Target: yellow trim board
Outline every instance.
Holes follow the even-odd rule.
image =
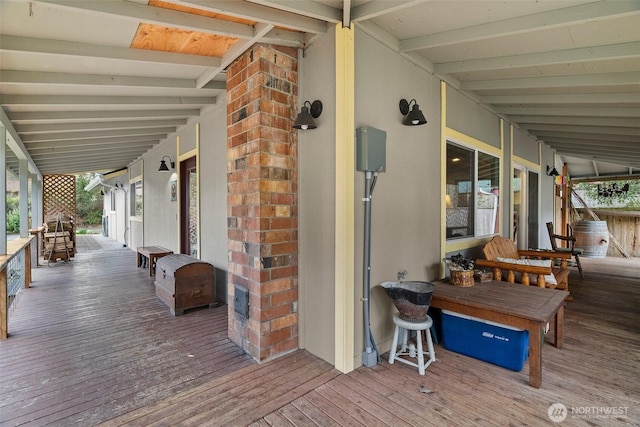
[[[447,250],[446,229],[446,205],[445,201],[446,187],[446,174],[447,128],[446,124],[447,120],[447,101],[447,83],[441,80],[441,127],[440,131],[441,139],[441,165],[440,169],[441,175],[441,205],[440,209],[441,213],[441,223],[440,244],[441,251],[440,256],[440,278],[445,278],[446,268],[445,264],[442,260],[445,258]]]
[[[492,145],[486,143],[463,133],[450,128],[446,128],[446,139],[449,140],[456,141],[467,144],[482,151],[493,155],[499,157],[503,155],[503,151],[500,147],[496,147]]]
[[[518,156],[513,155],[512,158],[512,163],[514,163],[527,168],[528,169],[540,173],[541,169],[540,165],[534,162],[525,159]]]
[[[344,28],[341,23],[336,25],[335,57],[336,61],[336,131],[335,145],[336,167],[335,208],[335,281],[334,285],[335,315],[335,367],[343,373],[347,373],[353,370],[355,365],[354,320],[354,264],[354,183],[355,179],[354,136],[355,131],[354,108],[354,69],[354,27]]]

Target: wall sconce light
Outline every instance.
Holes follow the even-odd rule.
[[[427,120],[421,111],[415,99],[411,99],[408,103],[406,99],[401,99],[399,104],[400,111],[404,117],[402,124],[409,126],[414,126],[426,124]],[[410,108],[412,103],[414,104],[410,111]]]
[[[164,158],[169,159],[171,169],[175,169],[175,164],[169,156],[163,156],[161,162],[160,160],[160,165],[158,171],[169,171],[169,169]]]
[[[546,169],[547,173],[545,173],[549,176],[559,176],[559,172],[557,171],[555,167],[551,167],[548,165],[547,164]]]
[[[124,187],[123,188],[123,183],[120,181],[115,181],[114,185],[116,189],[117,188],[123,189]]]
[[[302,129],[300,130],[314,129],[317,127],[312,119],[317,118],[321,115],[322,111],[322,101],[316,100],[312,102],[305,101],[293,125],[293,129]],[[308,103],[309,107],[306,107]]]

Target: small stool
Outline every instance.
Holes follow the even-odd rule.
[[[395,313],[393,319],[395,326],[394,336],[389,358],[389,364],[393,364],[396,359],[401,362],[412,366],[417,367],[420,375],[425,375],[425,370],[430,364],[436,360],[430,329],[434,323],[429,315],[424,322],[412,322],[403,320],[399,318],[399,313]],[[413,330],[417,331],[416,337],[417,347],[414,351],[407,351],[408,330]],[[422,331],[425,331],[427,342],[428,351],[423,351],[422,336]],[[402,356],[417,357],[417,363],[398,356]],[[401,350],[397,353],[398,341],[401,332],[402,334]],[[430,355],[425,365],[424,354]]]

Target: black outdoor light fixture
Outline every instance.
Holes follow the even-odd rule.
[[[314,129],[317,127],[314,122],[313,118],[318,118],[322,112],[322,101],[316,100],[312,102],[305,101],[293,125],[293,129],[302,129],[300,130]]]
[[[559,173],[555,167],[550,167],[548,164],[546,167],[547,175],[550,176],[559,176]]]
[[[161,161],[160,162],[159,171],[169,171],[169,169],[166,163],[165,159],[169,159],[171,169],[175,169],[175,164],[169,156],[163,156]]]
[[[411,126],[415,126],[422,125],[427,123],[427,121],[415,99],[411,99],[408,103],[406,99],[401,99],[399,103],[400,112],[405,116],[402,122],[404,125]],[[412,103],[414,104],[410,111],[410,108]]]

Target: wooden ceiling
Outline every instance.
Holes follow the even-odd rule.
[[[443,80],[554,149],[574,177],[640,174],[640,2],[636,0],[603,1],[567,0],[562,2],[518,1],[411,1],[359,0],[340,2],[329,0],[179,0],[159,1],[93,0],[1,0],[0,9],[0,118],[10,131],[7,167],[15,172],[19,157],[28,159],[31,173],[72,173],[121,169],[217,103],[225,101],[225,67],[257,41],[305,49],[338,23],[351,24],[412,63]]]

